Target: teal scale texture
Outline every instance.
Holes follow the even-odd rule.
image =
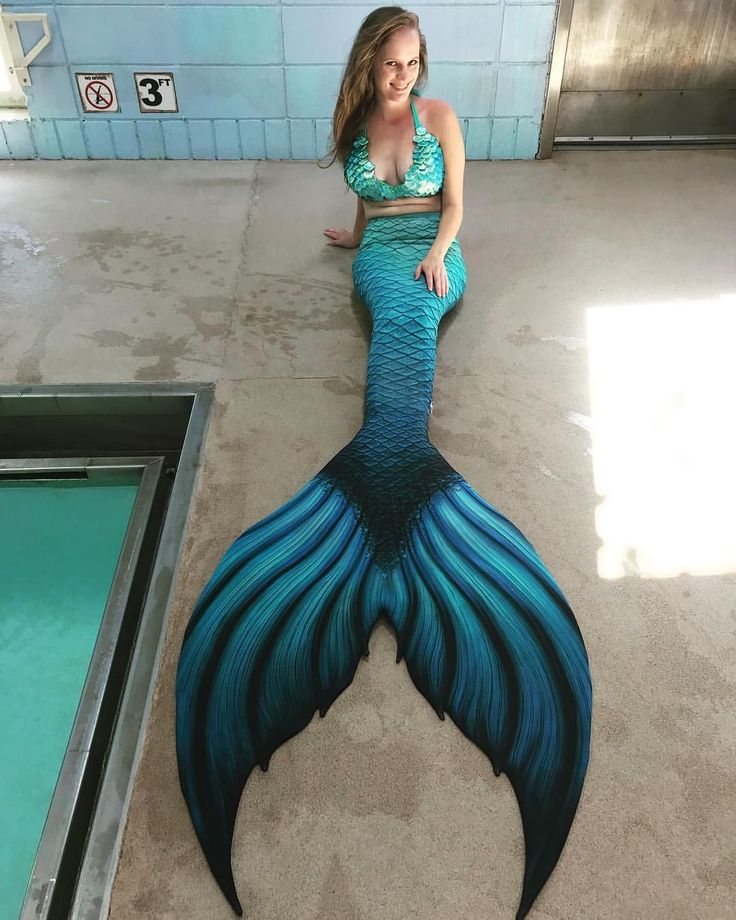
[[[408,197],[428,197],[434,195],[441,189],[444,179],[444,157],[438,140],[420,121],[413,99],[409,101],[414,123],[412,163],[400,185],[393,185],[376,177],[374,164],[368,159],[369,141],[365,128],[360,131],[344,164],[344,174],[346,182],[359,197],[372,201],[391,200]]]
[[[463,294],[468,276],[458,241],[454,239],[445,257],[450,289],[443,298],[427,288],[425,276],[413,277],[438,232],[439,211],[371,218],[353,262],[353,281],[373,320],[363,425],[353,439],[281,507],[243,532],[226,550],[195,604],[182,644],[176,681],[176,743],[181,787],[204,855],[228,902],[242,916],[231,866],[231,844],[242,790],[255,765],[266,770],[273,751],[308,724],[316,711],[324,714],[352,680],[378,618],[384,614],[395,629],[399,662],[402,658],[415,685],[442,719],[446,714],[488,756],[495,775],[507,774],[519,802],[525,845],[525,867],[517,920],[524,917],[559,859],[580,798],[589,756],[592,693],[586,649],[572,610],[532,544],[499,510],[482,498],[428,440],[428,423],[439,322]]]

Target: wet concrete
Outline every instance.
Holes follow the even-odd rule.
[[[736,803],[736,580],[733,567],[657,578],[631,547],[620,578],[601,570],[603,494],[599,494],[588,316],[599,307],[693,302],[693,342],[705,348],[709,315],[702,306],[736,290],[732,237],[736,198],[735,152],[713,151],[564,152],[546,162],[467,163],[464,222],[458,235],[470,274],[465,297],[441,325],[430,437],[455,468],[528,535],[567,595],[577,615],[590,656],[595,702],[591,762],[579,809],[561,860],[529,916],[543,920],[726,920],[736,899],[732,819]],[[111,900],[110,920],[215,920],[234,916],[210,876],[179,791],[174,746],[174,680],[178,651],[193,602],[223,551],[241,531],[283,503],[347,442],[360,426],[370,321],[351,284],[352,251],[326,246],[323,227],[351,225],[355,207],[338,171],[295,162],[14,162],[0,163],[0,379],[6,384],[216,380],[216,400],[185,538],[158,680]],[[241,802],[232,856],[236,883],[249,920],[434,920],[514,917],[524,868],[521,824],[511,788],[448,720],[440,722],[395,659],[394,637],[382,622],[372,636],[370,657],[330,711],[277,751],[266,774],[254,771]],[[672,493],[673,527],[693,511]],[[667,347],[669,327],[664,323],[651,355]],[[723,502],[734,500],[724,480]]]

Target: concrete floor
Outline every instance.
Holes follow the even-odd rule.
[[[690,438],[673,406],[669,429],[643,409],[637,427],[616,429],[617,390],[646,407],[664,353],[688,382],[706,380],[706,402],[735,381],[729,361],[708,360],[708,348],[734,347],[718,298],[736,292],[733,228],[736,211],[736,152],[712,151],[564,152],[545,162],[468,162],[466,172],[466,214],[458,236],[470,274],[466,295],[441,326],[430,437],[452,465],[527,534],[571,601],[587,643],[595,691],[591,761],[581,802],[563,856],[529,916],[537,920],[688,920],[732,917],[736,894],[733,824],[736,807],[736,601],[733,460],[722,462],[728,419]],[[298,162],[14,162],[0,165],[0,232],[2,243],[0,382],[217,381],[216,402],[183,550],[161,667],[111,902],[111,920],[230,920],[233,915],[209,874],[178,787],[173,732],[175,666],[190,607],[221,554],[242,530],[284,502],[350,439],[360,425],[370,322],[350,282],[353,251],[326,246],[323,227],[350,225],[355,207],[337,166],[327,171]],[[421,920],[513,918],[521,888],[523,845],[517,805],[505,775],[495,779],[486,760],[449,721],[442,722],[413,688],[387,626],[379,625],[354,681],[327,714],[275,753],[267,775],[255,770],[241,802],[233,855],[235,877],[248,920]],[[656,514],[643,505],[661,478],[637,482],[632,503],[620,471],[658,473],[651,454],[662,449],[661,476],[680,469]],[[710,542],[709,508],[692,498],[701,459],[716,497],[711,513],[730,524]],[[664,523],[667,542],[627,527],[641,511],[645,528]],[[591,348],[592,315],[605,319],[602,334]],[[682,456],[696,440],[703,454]],[[601,395],[597,419],[591,384]],[[610,535],[617,508],[619,537]],[[611,462],[612,444],[625,458]]]

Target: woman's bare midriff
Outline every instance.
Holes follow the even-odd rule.
[[[442,211],[442,196],[439,192],[434,195],[421,198],[413,197],[407,197],[384,201],[371,201],[363,199],[364,212],[367,220],[377,217],[399,214],[404,214],[428,211]]]

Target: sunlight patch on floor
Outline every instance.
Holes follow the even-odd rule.
[[[587,310],[592,451],[595,489],[601,500],[596,511],[596,530],[602,542],[598,552],[598,575],[609,579],[632,575],[665,579],[686,572],[703,576],[736,571],[736,345],[736,294],[727,293],[714,300],[598,306]]]

